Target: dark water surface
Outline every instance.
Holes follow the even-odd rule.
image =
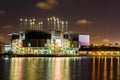
[[[120,58],[118,57],[112,58],[114,57],[55,57],[57,58],[53,57],[54,58],[50,57],[29,58],[25,58],[21,57],[23,58],[0,58],[0,80],[120,80]]]

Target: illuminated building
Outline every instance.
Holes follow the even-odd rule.
[[[35,19],[20,19],[20,31],[19,33],[15,33],[11,35],[12,39],[11,42],[12,40],[12,50],[14,54],[50,54],[67,53],[74,54],[78,47],[78,34],[72,34],[68,32],[68,22],[55,17],[51,17],[47,19],[46,22],[41,21],[39,22]]]
[[[17,54],[21,53],[19,54],[25,54],[38,53],[42,53],[42,52],[44,49],[46,45],[47,41],[49,41],[51,36],[50,35],[50,34],[45,32],[33,30],[27,30],[22,33],[12,35],[12,51]]]
[[[11,51],[11,44],[9,44],[4,42],[0,42],[0,53],[6,53]]]
[[[79,35],[79,45],[82,46],[89,46],[90,44],[90,35]]]
[[[4,51],[5,53],[10,52],[11,52],[11,44],[4,44]]]

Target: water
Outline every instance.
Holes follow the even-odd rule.
[[[0,58],[0,80],[120,80],[120,58],[118,57],[82,57],[49,57],[29,58],[25,58],[21,57],[23,58],[3,58],[5,59]]]

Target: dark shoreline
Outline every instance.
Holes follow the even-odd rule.
[[[17,54],[0,54],[0,57],[120,57],[120,55],[112,54],[113,55],[109,54],[101,54],[103,55],[95,54],[23,54],[25,55]]]

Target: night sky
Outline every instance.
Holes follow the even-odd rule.
[[[110,41],[108,42],[116,43],[120,43],[120,35],[119,37],[120,31],[120,0],[0,0],[0,40],[5,41],[5,42],[9,40],[7,35],[5,34],[16,32],[18,32],[19,24],[20,24],[19,19],[20,18],[37,18],[37,19],[41,18],[45,18],[53,16],[58,17],[69,21],[69,27],[71,32],[80,33],[90,34],[91,38],[91,41],[95,43],[99,42],[103,42],[104,43]]]

